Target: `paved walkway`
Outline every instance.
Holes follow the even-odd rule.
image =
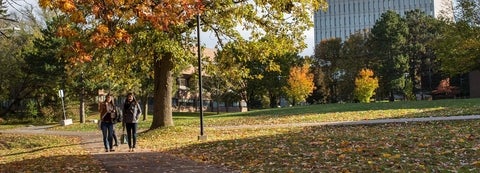
[[[141,172],[156,173],[224,173],[241,172],[226,169],[222,167],[200,163],[187,159],[177,157],[161,152],[155,152],[145,149],[140,148],[133,152],[128,152],[128,146],[124,144],[118,147],[115,152],[104,152],[103,145],[100,132],[87,132],[83,133],[79,132],[53,131],[45,130],[52,126],[32,126],[27,128],[0,131],[0,133],[14,133],[43,134],[75,136],[79,136],[83,139],[81,145],[94,156],[94,158],[102,162],[105,168],[106,172],[119,173]],[[384,119],[341,122],[307,123],[269,125],[252,125],[236,126],[214,127],[209,128],[217,129],[260,128],[284,127],[303,126],[341,125],[357,125],[374,124],[397,123],[422,122],[429,121],[473,120],[474,119],[480,119],[480,115],[474,115],[470,116],[433,117],[419,118]]]

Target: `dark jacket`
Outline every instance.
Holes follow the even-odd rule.
[[[124,103],[123,112],[123,120],[121,120],[125,123],[138,123],[139,117],[140,116],[142,112],[140,107],[138,103],[135,101],[131,101],[133,102],[126,102]]]

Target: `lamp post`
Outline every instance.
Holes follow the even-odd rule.
[[[85,91],[84,74],[83,69],[81,72],[80,81],[81,85],[80,100],[80,121],[81,123],[85,123],[85,102],[84,97]]]
[[[200,43],[201,45],[200,34],[200,14],[197,14],[196,19],[197,17],[197,50],[198,62],[199,86],[199,92],[200,110],[200,135],[198,136],[198,140],[206,140],[207,138],[206,134],[205,136],[204,134],[203,121],[203,105],[202,86],[202,69],[201,52]]]

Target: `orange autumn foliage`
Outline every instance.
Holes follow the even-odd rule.
[[[288,79],[287,81],[288,85],[285,89],[286,93],[287,93],[288,97],[292,99],[294,104],[295,104],[300,101],[304,101],[307,96],[311,93],[312,93],[315,88],[315,86],[313,80],[314,77],[312,73],[309,72],[309,64],[305,64],[304,66],[300,67],[294,67],[290,70],[290,74]]]
[[[201,0],[164,0],[160,1],[150,0],[104,0],[100,1],[94,0],[39,0],[39,6],[45,9],[61,11],[74,25],[89,25],[93,26],[93,30],[84,29],[89,27],[76,27],[77,30],[83,28],[86,33],[82,33],[90,38],[83,38],[80,48],[85,50],[77,50],[80,54],[71,58],[73,60],[84,61],[86,56],[81,54],[87,54],[98,48],[111,48],[116,46],[121,43],[125,43],[129,44],[131,41],[131,33],[128,32],[128,27],[139,27],[150,26],[160,31],[168,31],[171,27],[183,24],[187,21],[193,19],[196,14],[200,14],[204,9],[204,5]],[[64,26],[58,28],[57,35],[62,37],[75,39],[77,40],[82,38],[76,38],[81,31],[76,31],[70,27]],[[86,18],[90,19],[87,22]]]

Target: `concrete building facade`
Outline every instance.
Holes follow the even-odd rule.
[[[419,9],[427,14],[435,17],[444,16],[451,16],[453,8],[453,0],[328,0],[329,8],[325,11],[319,11],[314,14],[314,23],[315,45],[325,39],[332,38],[342,38],[342,40],[346,40],[350,35],[361,30],[370,29],[375,24],[376,20],[380,18],[382,14],[388,10],[395,10],[398,14],[403,15],[408,11]]]

